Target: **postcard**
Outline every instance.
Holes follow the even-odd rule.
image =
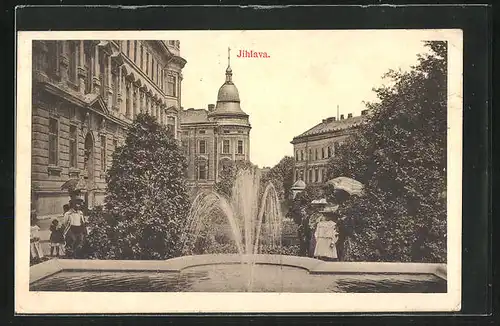
[[[303,30],[18,32],[17,40],[15,313],[28,314],[143,313],[436,312],[461,310],[462,149],[462,30]]]

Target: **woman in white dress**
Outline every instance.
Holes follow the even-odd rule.
[[[336,244],[338,240],[338,236],[337,227],[335,222],[331,220],[327,220],[318,222],[314,236],[316,240],[316,244],[314,252],[314,257],[325,260],[338,260]]]
[[[32,211],[31,214],[30,240],[30,262],[35,263],[41,262],[44,256],[40,243],[40,237],[39,232],[40,228],[37,224],[38,218],[37,220],[36,212]]]

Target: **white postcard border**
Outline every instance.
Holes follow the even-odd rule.
[[[33,40],[39,39],[181,39],[187,33],[241,33],[241,31],[99,31],[18,32],[17,37],[17,84],[15,174],[15,312],[20,314],[49,313],[65,314],[71,313],[157,313],[240,312],[244,313],[261,312],[277,313],[298,312],[414,312],[459,311],[461,306],[462,170],[463,64],[463,39],[462,30],[383,30],[392,33],[419,33],[422,40],[448,40],[448,137],[447,202],[448,206],[447,271],[448,292],[444,294],[374,294],[326,293],[316,294],[282,293],[101,293],[29,292],[29,244],[31,152],[31,102],[32,72],[31,45]],[[245,33],[265,33],[272,37],[274,33],[293,33],[293,31],[245,31]],[[322,30],[313,33],[335,32]]]

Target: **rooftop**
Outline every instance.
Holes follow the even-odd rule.
[[[208,111],[204,109],[198,109],[190,108],[186,110],[182,110],[180,113],[180,122],[183,123],[194,123],[209,122],[208,117]]]
[[[365,120],[367,116],[367,111],[365,110],[362,115],[338,120],[334,117],[327,118],[322,120],[322,122],[316,125],[310,129],[299,135],[293,138],[295,139],[321,134],[338,131],[345,130],[357,127],[362,124]]]

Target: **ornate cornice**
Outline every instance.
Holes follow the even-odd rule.
[[[43,90],[51,94],[56,96],[60,99],[66,101],[75,105],[86,109],[104,117],[109,120],[123,127],[127,127],[129,123],[113,116],[110,111],[106,104],[106,102],[100,95],[92,94],[88,94],[83,97],[78,96],[72,92],[68,92],[68,90],[62,88],[52,83],[48,82],[39,82],[38,84],[41,90]],[[96,108],[96,104],[98,105],[99,109]]]

